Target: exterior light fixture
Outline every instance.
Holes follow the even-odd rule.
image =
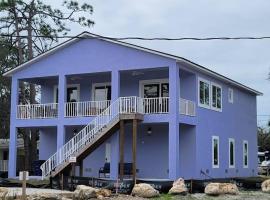
[[[147,134],[149,137],[152,133],[152,128],[150,126],[147,130]]]

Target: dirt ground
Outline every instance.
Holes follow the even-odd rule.
[[[270,200],[270,194],[264,193],[257,191],[241,191],[239,195],[224,195],[212,197],[204,194],[203,193],[189,194],[185,196],[175,196],[164,194],[157,198],[152,198],[152,200]],[[143,198],[129,196],[127,195],[119,195],[110,198],[108,199],[115,200],[143,200]]]
[[[270,200],[270,194],[265,193],[258,191],[240,191],[239,195],[228,195],[214,196],[214,197],[203,194],[204,193],[189,194],[185,196],[174,196],[166,194],[161,194],[161,196],[157,198],[153,198],[150,200],[204,200]],[[63,197],[70,198],[71,200],[72,196],[72,192],[48,189],[27,188],[27,194],[30,195],[41,193],[52,193],[57,194]],[[106,198],[104,199],[113,200],[144,200],[144,198],[129,196],[131,195],[125,195],[121,194],[117,195],[113,194],[110,198]],[[9,190],[8,196],[20,195],[21,193],[21,188],[8,188]]]

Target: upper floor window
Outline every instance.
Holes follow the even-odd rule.
[[[229,138],[229,168],[234,168],[235,166],[235,140],[231,138]]]
[[[248,168],[248,141],[244,140],[243,143],[243,166],[244,168]]]
[[[217,136],[212,136],[212,167],[214,168],[218,168],[219,166],[219,137]]]
[[[229,88],[228,91],[228,101],[229,103],[233,103],[234,97],[233,99],[233,94],[234,92],[232,88]]]
[[[222,87],[219,85],[215,83],[199,78],[198,85],[198,103],[200,107],[209,108],[210,108],[217,111],[222,111]]]
[[[210,82],[202,79],[199,79],[199,104],[200,106],[209,108],[210,106]]]
[[[212,92],[212,108],[216,110],[222,110],[222,100],[221,98],[222,94],[222,90],[220,86],[216,84],[212,83],[211,82]]]

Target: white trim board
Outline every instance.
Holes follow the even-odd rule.
[[[93,34],[88,32],[84,32],[80,34],[71,39],[66,41],[42,54],[22,64],[15,68],[4,73],[4,76],[10,76],[17,71],[26,66],[38,61],[40,59],[46,56],[48,56],[56,51],[65,47],[68,45],[72,44],[72,43],[84,38],[96,38],[100,40],[106,41],[124,46],[140,50],[146,52],[165,57],[171,59],[173,59],[180,63],[182,62],[188,64],[198,70],[205,73],[227,82],[231,84],[246,90],[257,95],[262,95],[262,93],[235,81],[215,72],[204,67],[189,60],[182,57],[177,56],[166,53],[151,49],[132,44],[100,36],[101,35]]]

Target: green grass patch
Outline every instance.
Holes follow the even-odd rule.
[[[173,195],[167,194],[162,194],[158,197],[153,199],[156,200],[173,200],[173,198],[174,200]]]

